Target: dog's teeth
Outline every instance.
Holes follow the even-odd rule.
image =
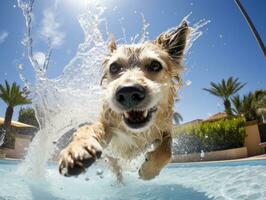
[[[128,118],[129,118],[129,114],[126,112],[124,112],[125,117]]]
[[[148,110],[145,110],[143,114],[144,117],[146,118],[148,114]]]

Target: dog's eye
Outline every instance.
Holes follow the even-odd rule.
[[[147,70],[153,72],[158,72],[162,70],[162,64],[161,66],[160,62],[156,61],[153,61],[147,66]]]
[[[112,75],[116,75],[117,74],[122,70],[122,66],[117,63],[112,63],[110,66],[109,70]]]

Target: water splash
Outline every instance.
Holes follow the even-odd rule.
[[[200,30],[212,21],[209,21],[211,20],[202,19],[200,20],[192,25],[193,26],[190,26],[190,33],[188,40],[188,43],[185,50],[185,54],[187,54],[196,40],[201,36],[202,36],[203,33],[204,32]],[[186,16],[183,18],[183,22],[184,20],[188,22],[189,24],[190,25],[189,21],[189,18],[192,14],[192,12],[190,13]]]
[[[1,127],[0,130],[0,146],[2,146],[3,145],[6,133],[6,130],[5,129]]]
[[[88,1],[88,5],[86,11],[78,17],[78,21],[84,33],[84,40],[79,46],[76,55],[64,68],[62,75],[53,79],[48,78],[46,73],[49,67],[49,62],[53,48],[52,43],[48,43],[47,51],[44,55],[44,61],[39,63],[34,55],[36,53],[33,48],[33,39],[31,35],[32,29],[31,25],[34,0],[18,0],[18,6],[22,11],[25,21],[26,32],[22,43],[25,47],[27,51],[27,56],[35,73],[35,82],[31,83],[27,80],[23,74],[23,66],[19,64],[18,69],[20,73],[20,77],[24,82],[31,94],[34,109],[40,126],[40,130],[34,138],[29,148],[27,157],[20,167],[20,173],[39,177],[45,174],[47,161],[52,157],[57,147],[55,142],[65,133],[75,129],[81,124],[95,122],[101,109],[103,92],[99,84],[101,79],[102,71],[101,65],[104,57],[107,53],[107,43],[103,36],[108,33],[107,23],[103,16],[104,8],[93,1]],[[210,21],[202,20],[192,26],[187,52],[195,40],[202,35],[201,28],[206,25]],[[131,42],[143,42],[149,39],[147,29],[149,25],[145,19],[143,14],[141,14],[143,25],[140,36],[136,35]],[[103,22],[106,27],[106,33],[103,33],[99,27]],[[122,42],[127,43],[124,29],[124,37]],[[188,16],[183,19],[188,20]]]
[[[29,174],[39,176],[45,174],[46,163],[53,153],[56,147],[54,143],[64,134],[73,128],[77,128],[80,124],[87,123],[93,123],[97,119],[101,105],[101,89],[98,85],[100,80],[101,72],[101,64],[103,57],[107,53],[106,43],[99,29],[103,12],[103,8],[95,4],[91,4],[84,14],[80,15],[78,20],[85,35],[84,42],[79,45],[78,50],[75,56],[64,69],[63,74],[55,79],[49,79],[46,74],[51,54],[52,46],[48,46],[48,50],[45,56],[45,61],[41,64],[33,57],[34,53],[32,45],[33,41],[31,34],[31,27],[33,0],[27,2],[18,0],[18,7],[22,10],[26,25],[26,33],[22,43],[26,47],[29,60],[35,72],[35,83],[28,83],[22,73],[20,76],[30,90],[34,108],[40,125],[40,130],[36,135],[28,150],[28,154],[24,162],[20,168],[23,174]],[[20,67],[19,71],[22,72]]]
[[[201,160],[205,157],[205,153],[202,149],[200,154]]]

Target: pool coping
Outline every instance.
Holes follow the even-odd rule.
[[[182,164],[195,164],[197,163],[202,164],[207,163],[205,164],[212,163],[222,163],[233,162],[250,161],[262,160],[266,160],[266,154],[261,154],[263,155],[259,155],[245,158],[237,159],[225,160],[209,161],[203,161],[187,162],[169,162],[175,164],[175,163]],[[9,161],[7,160],[14,161],[23,161],[24,159],[7,158],[3,158],[5,159],[0,159],[0,160],[4,160]],[[55,161],[48,161],[48,163],[58,163]]]

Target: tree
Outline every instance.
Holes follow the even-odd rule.
[[[242,116],[244,115],[243,104],[241,97],[238,95],[234,96],[231,98],[231,101],[233,105],[233,109],[232,109],[235,115]]]
[[[254,93],[251,92],[246,95],[242,96],[244,97],[242,98],[238,95],[231,98],[232,103],[234,108],[233,107],[234,114],[245,117],[246,121],[250,121],[255,120],[259,118],[256,112],[256,102],[255,98]]]
[[[176,112],[174,112],[173,115],[174,124],[176,125],[180,124],[181,121],[183,121],[183,119],[180,113]]]
[[[20,86],[13,82],[11,86],[9,84],[6,80],[5,83],[6,84],[0,84],[0,98],[6,103],[7,107],[5,114],[4,124],[3,127],[5,131],[6,134],[8,134],[10,127],[12,119],[14,107],[19,105],[23,105],[31,103],[31,102],[24,93],[24,92],[20,90]],[[2,135],[1,133],[0,137]]]
[[[233,116],[232,110],[231,107],[230,97],[235,94],[241,89],[245,86],[245,82],[244,84],[238,81],[238,78],[229,77],[227,80],[223,79],[222,80],[220,83],[216,83],[212,82],[210,83],[211,87],[212,88],[204,88],[202,89],[220,98],[222,98],[227,116],[229,117]]]
[[[37,129],[39,126],[38,122],[35,116],[35,112],[34,109],[30,108],[21,108],[19,112],[19,114],[18,121],[23,123],[35,126]]]
[[[242,116],[246,118],[246,121],[257,120],[264,119],[266,115],[266,91],[264,90],[256,90],[258,91],[248,93],[248,94],[243,96],[243,98],[242,98],[238,95],[235,96],[231,98],[231,100],[233,104],[233,110],[235,115]]]

